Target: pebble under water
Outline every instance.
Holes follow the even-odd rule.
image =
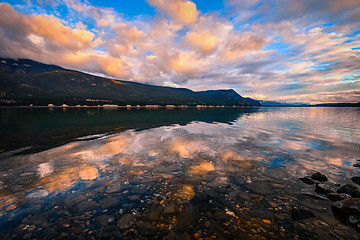
[[[358,187],[357,178],[360,174],[356,164],[360,162],[360,127],[355,123],[360,121],[360,110],[356,108],[341,109],[325,108],[274,108],[243,115],[229,123],[193,121],[184,125],[175,124],[142,130],[128,130],[118,133],[85,137],[58,147],[31,154],[15,155],[5,152],[0,154],[0,239],[230,239],[359,239],[359,215],[355,212],[343,219],[334,216],[332,207],[337,190],[347,184]],[[326,181],[320,175],[315,172],[320,172],[326,176]]]

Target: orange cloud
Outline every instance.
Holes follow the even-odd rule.
[[[69,27],[63,25],[57,18],[50,16],[40,16],[32,15],[28,18],[29,22],[28,27],[31,28],[32,32],[37,35],[49,40],[50,39],[56,43],[67,47],[74,48],[78,48],[89,47],[91,43],[94,38],[94,34],[86,30],[78,29],[72,29]]]
[[[137,44],[141,45],[142,40],[145,38],[146,34],[142,31],[141,31],[136,27],[134,27],[124,23],[113,25],[112,30],[117,33],[116,37],[112,39],[107,41],[103,44],[111,55],[111,56],[116,57],[120,57],[124,55],[128,55],[130,54],[137,55],[138,53],[134,46],[139,45]]]
[[[150,4],[157,7],[161,10],[160,11],[164,12],[169,16],[171,20],[175,21],[176,23],[185,24],[190,24],[196,22],[198,16],[198,12],[196,8],[196,4],[190,1],[184,0],[148,0],[149,4]]]
[[[21,13],[15,11],[9,4],[5,3],[0,3],[0,25],[7,30],[11,31],[13,30],[17,31],[25,36],[34,36],[40,39],[42,38],[47,40],[47,43],[63,46],[73,49],[79,49],[89,47],[94,39],[94,34],[89,31],[81,29],[72,29],[69,27],[63,25],[60,20],[52,16],[46,16],[34,15],[26,16]],[[36,44],[37,42],[32,41]]]
[[[94,72],[103,73],[121,78],[128,79],[132,77],[131,71],[127,62],[120,56],[112,56],[108,53],[94,50],[95,47],[103,42],[100,38],[95,39],[95,34],[85,29],[84,24],[77,24],[78,28],[72,28],[64,25],[60,20],[53,16],[31,15],[27,16],[14,10],[8,3],[0,3],[0,33],[3,35],[0,39],[0,45],[5,47],[0,50],[0,54],[5,56],[16,57],[29,58],[44,62],[56,64],[67,67]],[[131,42],[136,40],[143,36],[141,31],[122,24],[116,28],[126,41],[119,44],[122,47],[129,53],[129,46],[132,46]]]
[[[189,46],[198,51],[203,55],[207,55],[215,51],[218,47],[218,37],[215,36],[206,31],[198,33],[199,32],[188,32],[184,39],[184,40]]]
[[[170,63],[172,68],[175,72],[180,73],[186,74],[188,75],[197,73],[202,71],[198,70],[201,69],[211,64],[207,61],[206,60],[201,58],[197,58],[195,53],[190,51],[188,52],[180,52],[177,56],[177,57],[172,59]]]
[[[72,66],[79,69],[84,68],[92,72],[103,73],[111,76],[115,76],[119,78],[123,78],[128,79],[132,77],[132,73],[129,64],[121,57],[113,57],[108,55],[101,52],[93,51],[79,51],[75,52],[66,52],[59,55],[57,61],[61,64],[71,65]]]
[[[0,3],[0,57],[27,58],[76,70],[98,73],[129,80],[167,86],[187,87],[193,90],[202,90],[210,88],[236,88],[249,90],[246,95],[264,98],[260,95],[266,93],[266,100],[283,101],[303,101],[308,102],[311,97],[320,97],[315,101],[358,101],[359,91],[357,64],[359,39],[355,33],[357,25],[356,19],[360,18],[356,0],[350,0],[340,4],[337,0],[322,1],[310,0],[301,2],[292,0],[285,4],[268,5],[270,12],[259,8],[253,11],[259,0],[228,0],[227,3],[239,10],[238,14],[242,16],[260,11],[265,17],[256,24],[242,25],[237,16],[229,17],[221,13],[209,12],[202,14],[192,0],[150,0],[146,1],[167,17],[157,15],[144,18],[125,18],[113,8],[93,6],[86,1],[74,0],[54,1],[55,6],[66,5],[68,12],[62,19],[49,15],[27,15],[15,10],[7,3]],[[334,24],[329,32],[329,26],[314,24],[312,28],[304,27],[305,22],[294,19],[304,19],[315,10],[319,10],[320,18],[329,14],[339,13],[339,24]],[[270,41],[284,43],[292,50],[286,53],[278,52],[278,45],[269,45],[268,50],[263,49]],[[294,90],[286,90],[285,86],[292,86],[293,81],[305,83]],[[94,23],[91,27],[84,25],[89,20]],[[316,71],[316,67],[325,67],[323,71]],[[354,79],[343,81],[344,75]],[[274,81],[264,81],[264,79],[274,79]],[[53,14],[55,8],[47,13]],[[322,66],[327,61],[330,65]],[[342,97],[341,91],[347,95]],[[248,32],[241,31],[248,28]]]

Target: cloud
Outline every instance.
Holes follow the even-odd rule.
[[[3,56],[25,58],[30,58],[49,63],[59,64],[63,66],[71,66],[72,68],[96,72],[102,72],[109,75],[127,78],[131,78],[132,74],[127,64],[122,58],[115,58],[110,56],[106,53],[93,50],[99,44],[94,33],[84,29],[71,28],[63,24],[60,20],[53,16],[35,15],[31,15],[27,16],[14,10],[8,3],[0,3],[0,35],[1,33],[0,46],[6,46],[0,49],[0,54]]]
[[[360,8],[358,0],[341,1],[337,0],[328,0],[324,1],[312,0],[304,0],[300,1],[296,0],[277,0],[271,1],[271,4],[264,1],[254,0],[227,0],[226,5],[229,10],[231,15],[240,20],[239,23],[248,20],[253,20],[257,22],[279,22],[285,20],[301,20],[310,23],[320,19],[327,21],[332,21],[336,18],[337,23],[353,22],[356,21],[353,16],[360,11]],[[242,17],[245,13],[246,18]]]
[[[148,0],[149,4],[150,4],[157,7],[160,11],[165,13],[168,15],[170,19],[176,23],[178,23],[187,25],[196,22],[199,13],[198,12],[196,8],[196,4],[191,1],[183,0]]]
[[[113,57],[119,57],[132,54],[135,55],[139,52],[133,48],[147,35],[143,31],[139,30],[136,26],[131,26],[125,23],[117,23],[119,24],[114,24],[111,28],[114,33],[116,33],[115,37],[111,39],[106,39],[103,45]]]
[[[119,18],[118,14],[115,13],[113,9],[109,8],[101,8],[92,6],[79,0],[63,0],[64,4],[67,6],[69,11],[73,11],[77,12],[72,15],[76,15],[74,16],[81,14],[82,17],[88,17],[94,19],[97,26],[101,28],[106,27],[107,27],[112,24],[111,23],[115,22],[117,18]],[[63,2],[60,0],[58,3],[59,5]]]
[[[69,27],[63,25],[60,20],[52,16],[44,16],[34,15],[26,16],[16,11],[7,3],[0,3],[0,21],[2,40],[9,42],[13,41],[17,43],[22,42],[31,45],[34,49],[39,48],[50,48],[61,49],[66,48],[73,51],[92,47],[94,43],[94,35],[92,32],[82,29],[72,29]],[[1,46],[7,46],[6,44]]]
[[[40,5],[30,0],[24,5],[10,5],[6,3],[0,3],[0,55],[7,57],[21,57],[58,65],[73,69],[156,85],[186,87],[197,90],[233,88],[241,94],[266,100],[302,102],[340,99],[355,101],[359,95],[351,91],[359,91],[360,37],[356,32],[360,26],[358,19],[360,8],[356,5],[357,1],[350,0],[343,4],[336,0],[323,1],[307,0],[303,1],[287,0],[278,0],[268,3],[257,0],[228,0],[224,11],[201,11],[192,1],[180,0],[147,0],[157,11],[154,16],[128,16],[117,9],[95,6],[85,1],[70,0],[43,1]]]
[[[206,61],[207,60],[200,58],[196,58],[195,53],[190,51],[191,52],[181,52],[171,61],[171,65],[175,72],[179,73],[183,73],[189,76],[193,75],[194,74],[199,74],[199,69],[202,69],[209,65],[210,63]]]
[[[184,39],[185,43],[195,50],[200,52],[204,56],[209,54],[217,50],[218,46],[218,38],[215,36],[206,31],[198,33],[199,32],[188,32]]]
[[[229,38],[224,47],[220,52],[221,58],[225,58],[229,60],[233,60],[239,57],[243,57],[248,53],[252,51],[260,50],[266,45],[267,41],[266,37],[257,34],[252,32],[245,32],[240,35],[236,35],[231,38]]]

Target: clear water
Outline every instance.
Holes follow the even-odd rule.
[[[324,173],[333,187],[351,182],[351,177],[360,175],[359,170],[353,166],[360,158],[360,108],[232,108],[205,110],[192,109],[156,110],[134,109],[105,110],[96,108],[78,109],[41,109],[1,109],[1,114],[0,195],[0,235],[4,238],[53,239],[100,238],[149,239],[270,239],[274,238],[309,239],[358,239],[356,231],[335,219],[331,211],[332,202],[314,192],[314,186],[307,185],[297,179],[317,171]],[[314,213],[316,217],[298,221],[292,219],[290,210],[295,207],[305,207]]]

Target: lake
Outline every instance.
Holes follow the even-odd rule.
[[[0,167],[0,238],[6,239],[240,239],[360,239],[356,229],[359,224],[357,216],[345,220],[335,217],[331,207],[333,203],[325,193],[299,179],[319,171],[328,178],[327,182],[318,185],[332,192],[347,184],[354,184],[350,178],[360,176],[359,168],[352,165],[360,163],[360,108],[278,107],[187,109],[114,109],[92,108],[1,108]]]

